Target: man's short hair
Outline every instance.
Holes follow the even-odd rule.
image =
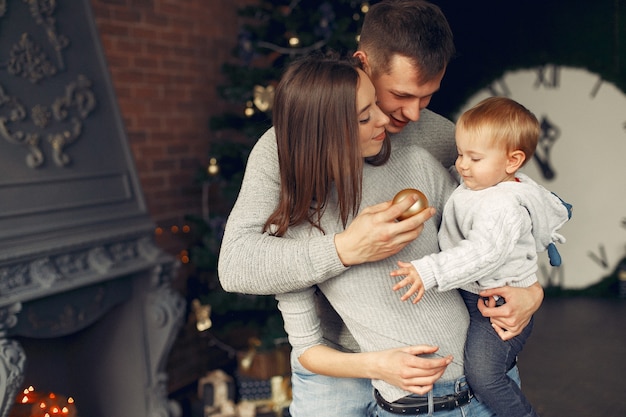
[[[366,53],[372,72],[374,76],[386,73],[390,70],[391,59],[397,54],[409,58],[419,70],[421,81],[427,81],[439,75],[446,67],[455,52],[452,32],[446,18],[439,7],[426,1],[418,0],[386,0],[373,5],[365,16],[360,36],[359,49]]]

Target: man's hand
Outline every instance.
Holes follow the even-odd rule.
[[[479,299],[478,308],[483,316],[490,318],[492,325],[502,340],[508,340],[519,334],[529,323],[533,314],[540,308],[544,295],[543,289],[540,284],[536,283],[528,288],[507,287],[503,287],[485,290],[480,293],[480,297],[488,297],[490,300],[486,306],[482,299]],[[496,308],[493,298],[494,294],[503,297],[507,302],[501,306]]]
[[[435,214],[435,209],[430,207],[414,216],[399,222],[395,220],[417,200],[413,195],[394,205],[389,201],[365,208],[362,212],[358,214],[345,231],[335,235],[335,244],[339,257],[344,265],[349,266],[384,259],[397,253],[421,234],[425,222]]]
[[[371,356],[373,360],[375,372],[369,377],[379,379],[408,391],[422,396],[432,390],[434,384],[443,374],[448,366],[452,361],[452,356],[442,357],[426,358],[418,355],[430,354],[436,352],[439,348],[432,346],[420,345],[399,348],[376,352],[372,352],[365,354]]]

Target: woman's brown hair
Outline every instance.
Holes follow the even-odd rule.
[[[345,228],[350,215],[356,215],[360,205],[363,164],[364,160],[360,152],[356,97],[359,78],[357,69],[360,64],[357,59],[341,59],[335,56],[313,55],[294,61],[286,70],[276,90],[273,109],[273,123],[276,135],[280,172],[280,194],[278,206],[265,223],[264,230],[278,236],[283,236],[289,227],[307,222],[321,230],[321,219],[334,186],[336,190],[341,220]],[[381,165],[389,158],[390,144],[387,138],[381,152],[370,160],[373,165]]]

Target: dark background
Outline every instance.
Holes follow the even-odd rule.
[[[582,67],[600,75],[626,92],[626,76],[624,68],[626,61],[626,2],[617,0],[582,1],[534,0],[515,2],[493,0],[465,1],[442,0],[432,2],[439,6],[447,17],[454,35],[457,54],[449,66],[440,91],[433,98],[430,108],[449,117],[476,91],[484,87],[508,70],[533,67],[549,63],[574,67]]]

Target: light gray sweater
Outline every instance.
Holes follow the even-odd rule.
[[[219,255],[218,272],[221,284],[226,291],[262,295],[272,295],[306,288],[338,275],[346,270],[336,254],[333,235],[320,236],[302,241],[278,238],[262,233],[263,225],[278,203],[280,184],[278,158],[274,131],[272,127],[261,137],[252,150],[247,163],[244,179],[238,198],[228,218]],[[418,122],[408,124],[400,133],[392,135],[393,153],[405,152],[404,148],[416,144],[428,150],[445,168],[453,166],[457,155],[454,136],[454,125],[448,120],[424,108]],[[399,191],[401,187],[395,188],[395,177],[384,179],[389,190]],[[376,203],[383,202],[387,197],[380,195]]]
[[[467,312],[458,292],[431,292],[417,305],[400,302],[399,295],[390,290],[395,281],[389,275],[400,259],[415,259],[438,251],[437,231],[445,201],[456,185],[440,162],[414,143],[433,144],[432,150],[447,167],[454,162],[454,128],[450,122],[425,109],[418,123],[409,124],[402,133],[392,136],[392,158],[382,167],[364,166],[362,208],[390,199],[402,188],[418,188],[426,194],[431,205],[437,208],[438,214],[426,224],[421,236],[398,254],[385,260],[346,268],[339,259],[334,244],[334,234],[343,230],[334,206],[329,204],[322,220],[325,235],[305,225],[290,229],[287,237],[277,238],[261,233],[262,226],[278,202],[279,176],[275,137],[271,129],[257,142],[249,158],[240,194],[227,223],[219,260],[219,275],[222,286],[228,291],[258,294],[277,294],[291,343],[297,354],[316,344],[324,343],[348,351],[371,351],[416,344],[432,344],[440,347],[438,355],[452,354],[455,359],[441,379],[454,380],[463,374],[463,349],[468,323]],[[386,399],[392,401],[409,393],[381,381],[372,381]],[[341,320],[315,287],[319,288],[340,315]]]

